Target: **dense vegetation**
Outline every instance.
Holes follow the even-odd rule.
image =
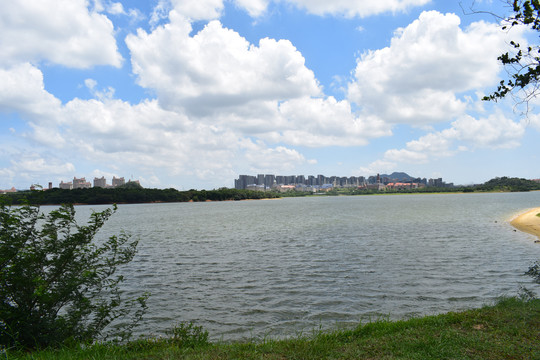
[[[355,359],[480,359],[484,360],[499,359],[540,359],[540,343],[537,338],[540,325],[540,300],[522,300],[513,298],[504,300],[495,305],[473,310],[394,322],[378,321],[360,325],[353,329],[329,332],[315,332],[284,340],[266,339],[260,342],[228,343],[208,343],[204,333],[195,328],[183,326],[169,338],[141,340],[122,346],[110,344],[99,344],[89,347],[74,347],[57,350],[51,349],[29,354],[10,351],[5,353],[8,359],[152,359]]]
[[[45,214],[36,206],[9,207],[0,203],[0,347],[24,349],[58,346],[68,343],[87,344],[100,339],[127,339],[144,312],[146,295],[133,299],[126,299],[118,288],[124,278],[116,273],[117,268],[130,262],[135,255],[137,242],[129,240],[129,235],[122,233],[95,244],[94,237],[116,208],[92,213],[88,225],[78,225],[75,220],[75,211],[73,205],[66,205]],[[122,319],[122,323],[105,330],[116,319]]]
[[[540,183],[531,180],[527,180],[522,178],[514,178],[503,177],[491,179],[482,185],[475,186],[476,190],[483,191],[525,191],[540,190]]]
[[[216,190],[199,190],[179,191],[172,188],[166,189],[126,188],[128,187],[116,188],[98,188],[95,187],[87,189],[80,189],[68,190],[55,188],[44,191],[28,191],[4,194],[14,204],[28,203],[45,205],[50,204],[108,204],[160,202],[218,201],[272,198],[280,197],[276,193],[241,190],[223,188]]]

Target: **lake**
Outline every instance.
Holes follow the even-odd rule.
[[[152,295],[148,302],[149,309],[140,330],[145,335],[161,335],[180,321],[194,321],[209,331],[212,339],[239,340],[255,338],[292,336],[322,328],[334,328],[382,318],[399,319],[465,309],[491,303],[500,296],[516,294],[521,285],[531,289],[537,288],[524,273],[535,260],[540,259],[540,247],[531,235],[514,231],[507,220],[526,209],[540,206],[540,192],[522,193],[401,195],[290,198],[255,201],[121,205],[100,234],[106,237],[123,229],[139,240],[138,254],[125,271],[124,290],[135,295],[148,290]],[[77,206],[77,217],[85,220],[92,209],[101,210],[105,206]]]

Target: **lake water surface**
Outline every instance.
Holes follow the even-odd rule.
[[[253,338],[290,336],[322,328],[350,325],[383,316],[398,319],[470,308],[489,303],[504,295],[515,295],[521,285],[534,289],[530,278],[522,275],[534,261],[540,258],[540,245],[534,243],[534,236],[514,231],[507,221],[527,208],[540,207],[540,192],[524,193],[407,195],[290,198],[260,201],[121,205],[101,233],[107,236],[124,229],[140,240],[138,254],[126,271],[125,291],[137,293],[150,291],[149,308],[141,330],[146,335],[160,335],[180,321],[194,321],[208,330],[213,339],[238,340]],[[77,210],[79,219],[86,219],[91,209],[102,210],[104,206],[78,206]]]

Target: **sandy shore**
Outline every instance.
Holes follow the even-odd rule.
[[[540,208],[534,208],[524,213],[519,215],[510,222],[514,227],[521,231],[529,233],[538,236],[540,240],[540,217],[536,215],[540,213]]]

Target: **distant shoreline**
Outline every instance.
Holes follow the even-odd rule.
[[[536,215],[540,213],[540,207],[536,208],[533,208],[519,215],[510,221],[510,224],[519,230],[536,236],[539,238],[536,242],[540,242],[540,216]]]

